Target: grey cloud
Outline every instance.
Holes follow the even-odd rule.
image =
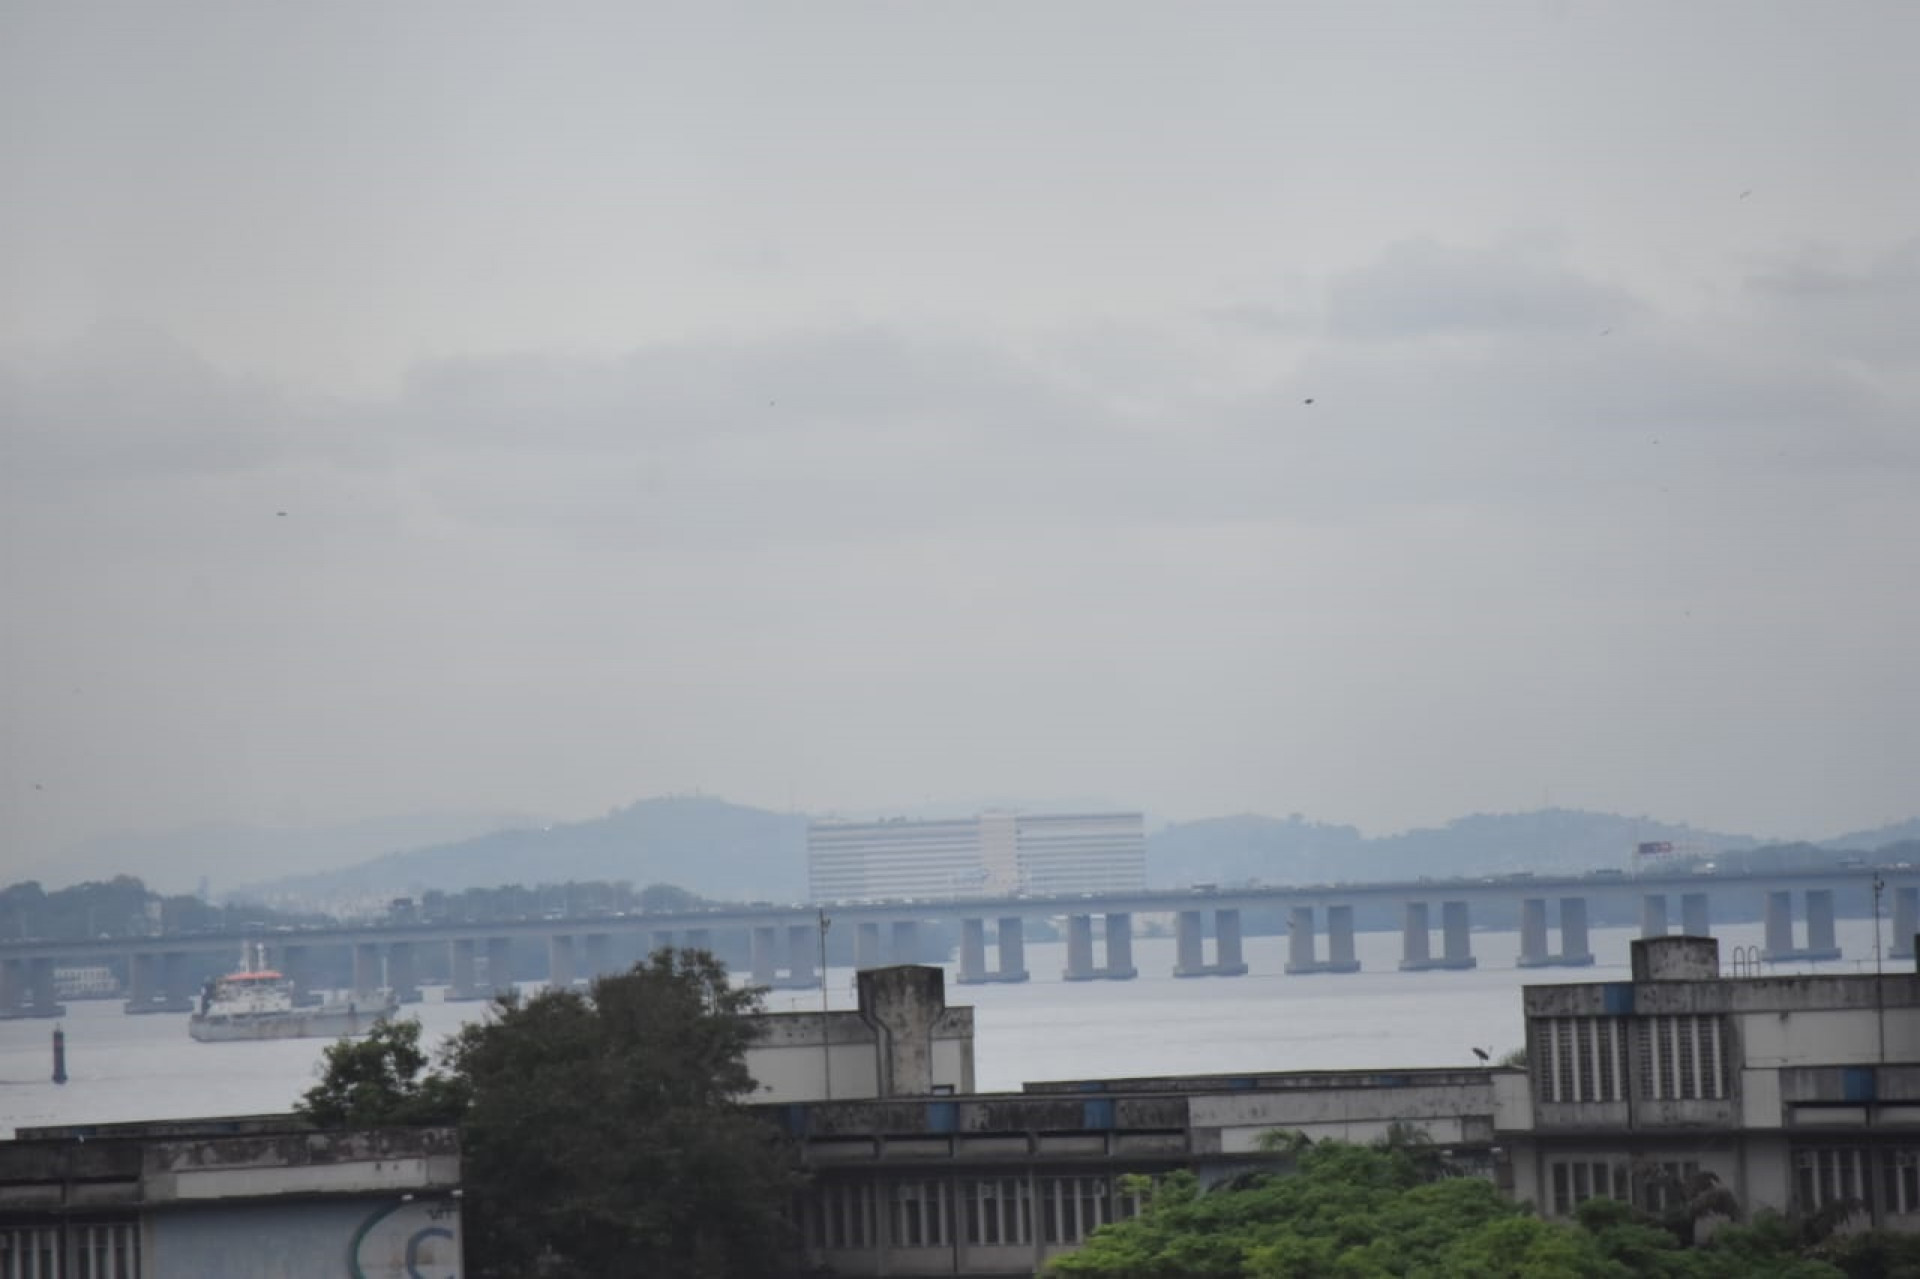
[[[1328,286],[1327,313],[1329,331],[1336,337],[1366,340],[1410,338],[1453,333],[1476,334],[1598,331],[1641,310],[1630,295],[1582,276],[1539,247],[1516,243],[1494,248],[1460,248],[1425,239],[1393,245],[1373,264],[1337,275]]]

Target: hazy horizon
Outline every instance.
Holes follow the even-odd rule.
[[[313,828],[419,813],[529,812],[575,821],[650,795],[697,790],[772,810],[878,811],[915,796],[1087,794],[1169,817],[1293,812],[1379,834],[1481,813],[1581,807],[1788,840],[1874,828],[1915,815],[1920,736],[1920,547],[1912,516],[1920,458],[1920,232],[1919,8],[1905,4],[1483,4],[736,6],[594,4],[287,8],[80,2],[0,8],[0,282],[0,859],[23,871],[106,834],[220,824]]]

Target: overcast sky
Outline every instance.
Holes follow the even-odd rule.
[[[1171,817],[1295,811],[1381,833],[1473,812],[1579,805],[1774,836],[1829,835],[1920,811],[1920,7],[1911,3],[1083,4],[290,5],[9,1],[0,7],[1,861],[25,867],[95,833],[213,821],[312,824],[398,813],[521,810],[571,819],[674,790],[821,812],[1005,796],[1093,796]]]

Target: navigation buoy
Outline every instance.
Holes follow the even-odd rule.
[[[56,1026],[52,1033],[53,1067],[52,1082],[57,1085],[64,1085],[67,1081],[65,1038],[63,1029]]]

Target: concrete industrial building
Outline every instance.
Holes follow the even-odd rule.
[[[1028,814],[995,811],[964,819],[857,822],[816,821],[809,825],[808,856],[810,895],[818,902],[949,899],[959,897],[1134,892],[1145,888],[1144,816],[1136,813]]]

